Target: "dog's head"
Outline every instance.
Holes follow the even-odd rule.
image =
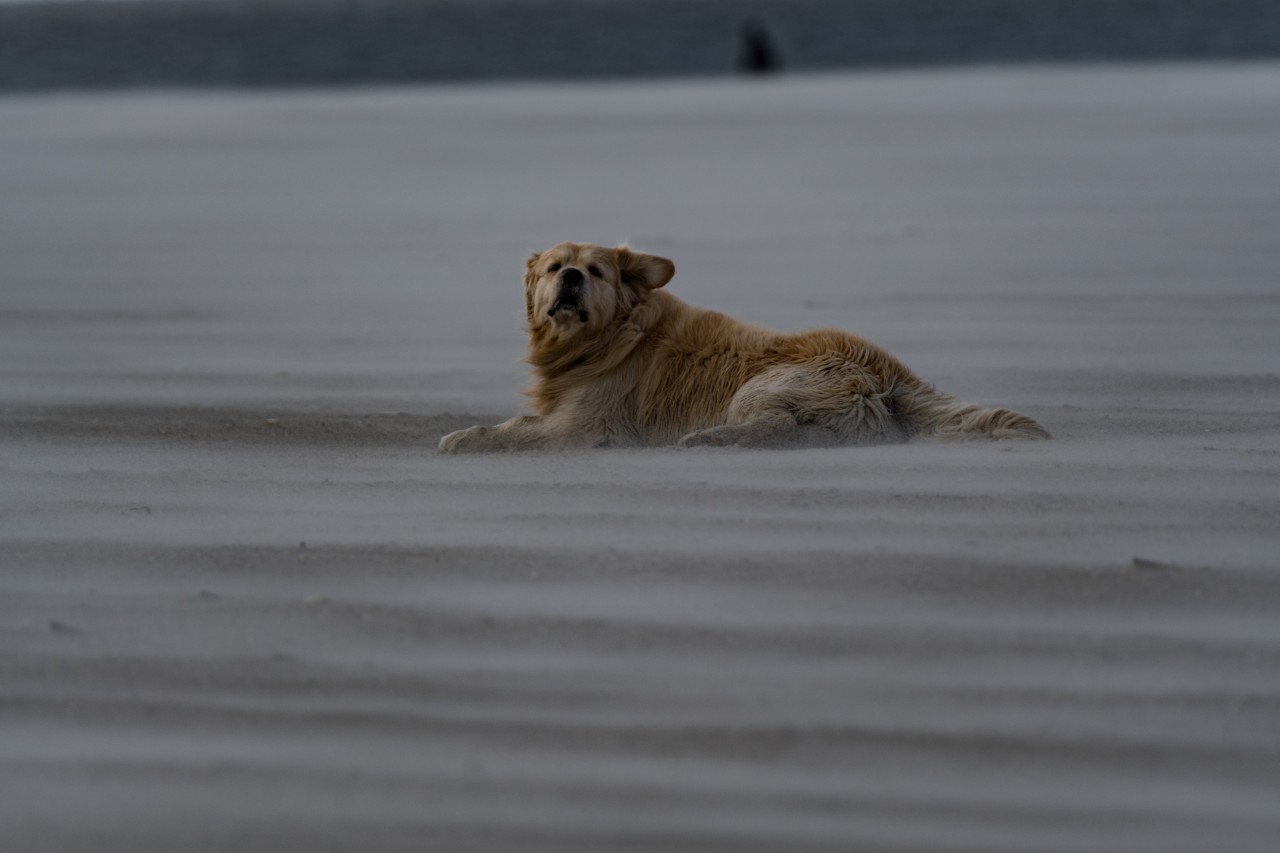
[[[626,247],[609,248],[596,245],[564,242],[530,257],[527,262],[524,286],[528,326],[532,335],[562,342],[583,336],[589,337],[607,329],[644,299],[645,294],[668,283],[675,274],[674,264],[667,259],[634,251]]]

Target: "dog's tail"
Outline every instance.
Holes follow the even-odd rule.
[[[939,392],[927,383],[919,382],[896,388],[894,395],[894,408],[910,433],[946,440],[1045,439],[1051,436],[1041,424],[1026,415],[1004,408],[985,409],[972,404],[961,403],[953,397]]]

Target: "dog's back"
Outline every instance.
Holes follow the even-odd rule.
[[[785,411],[801,426],[829,430],[841,443],[881,443],[923,434],[947,439],[1044,438],[1049,434],[1031,418],[1005,409],[981,409],[940,393],[884,349],[856,335],[832,328],[785,335],[749,325],[720,313],[692,307],[664,291],[648,296],[660,301],[661,317],[645,343],[634,351],[636,426],[655,443],[669,443],[701,430],[740,425],[768,411]]]

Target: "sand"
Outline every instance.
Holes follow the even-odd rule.
[[[1271,850],[1280,834],[1280,246],[1280,64],[917,73],[634,85],[464,87],[308,93],[24,97],[0,100],[0,828],[9,851],[652,850],[1120,851]],[[675,259],[677,294],[778,329],[839,325],[873,338],[951,394],[1027,411],[1054,431],[1052,442],[764,452],[709,448],[440,458],[434,444],[449,429],[506,418],[522,406],[520,268],[526,253],[564,238],[631,244]]]

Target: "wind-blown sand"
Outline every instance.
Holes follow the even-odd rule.
[[[1280,64],[845,76],[768,82],[432,89],[312,94],[7,98],[0,107],[0,822],[6,851],[336,850],[1271,851],[1280,835],[1280,288]],[[678,449],[480,457],[435,456],[443,432],[515,413],[522,385],[519,274],[526,253],[562,239],[631,243],[676,259],[678,295],[779,329],[839,325],[877,340],[948,393],[1033,414],[1056,434],[1052,442],[770,452]]]

